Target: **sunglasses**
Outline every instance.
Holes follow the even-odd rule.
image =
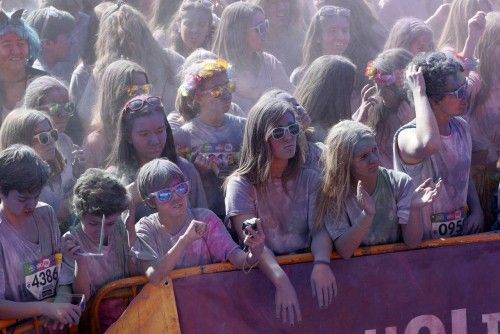
[[[69,102],[65,103],[54,103],[41,106],[42,107],[46,108],[47,111],[50,116],[58,117],[63,116],[73,116],[75,112],[76,108],[74,103],[72,102]]]
[[[157,197],[155,198],[161,203],[166,203],[172,200],[174,193],[178,195],[178,196],[182,198],[188,195],[190,189],[190,185],[188,180],[179,184],[174,187],[168,188],[166,188],[150,194],[149,198]]]
[[[52,138],[53,143],[54,141],[55,143],[58,139],[58,133],[57,129],[51,129],[53,130],[42,132],[41,132],[33,136],[33,138],[37,140],[40,144],[44,145],[48,145]]]
[[[213,98],[217,98],[221,97],[224,93],[226,91],[229,93],[233,93],[235,90],[235,84],[232,82],[228,82],[228,83],[221,85],[215,87],[205,91],[200,92],[203,94],[208,92]]]
[[[271,135],[274,140],[278,140],[282,139],[285,135],[286,131],[287,132],[292,136],[296,136],[298,135],[300,131],[300,127],[298,123],[293,123],[288,126],[284,127],[277,127],[272,129],[271,134]]]
[[[451,92],[445,92],[442,94],[456,97],[458,99],[463,100],[465,99],[467,95],[467,92],[468,84],[466,79],[465,83],[455,90]]]
[[[269,28],[269,20],[267,19],[257,25],[251,28],[261,35],[261,36],[266,34],[268,32]]]
[[[131,97],[143,94],[149,94],[151,90],[152,85],[150,84],[146,84],[142,85],[128,85],[127,90],[128,96]]]
[[[151,96],[144,99],[140,98],[130,100],[125,106],[125,109],[131,111],[131,112],[135,112],[140,110],[147,104],[154,107],[158,106],[163,108],[162,101],[160,97],[151,97]]]
[[[341,16],[349,18],[351,13],[352,12],[348,9],[340,7],[329,5],[320,8],[318,12],[318,16],[324,17],[329,16]]]

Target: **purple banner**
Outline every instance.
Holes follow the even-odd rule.
[[[285,325],[275,318],[274,287],[257,269],[249,274],[237,271],[175,279],[174,286],[177,306],[182,333],[272,333],[409,334],[440,333],[463,334],[498,333],[500,318],[500,242],[492,242],[367,256],[331,262],[337,280],[338,295],[328,309],[320,309],[311,294],[310,281],[311,263],[289,265],[284,268],[296,289],[302,313],[302,322],[293,326]]]

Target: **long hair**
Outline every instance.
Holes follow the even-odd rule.
[[[476,48],[476,56],[479,60],[480,58],[479,71],[482,83],[479,95],[476,101],[476,105],[482,104],[488,99],[495,75],[498,71],[495,66],[498,61],[495,57],[495,48],[498,47],[497,42],[500,37],[500,12],[489,12],[486,17],[486,26],[485,31],[480,39]]]
[[[417,18],[409,17],[405,17],[397,20],[391,29],[388,37],[386,42],[384,46],[384,50],[395,48],[401,48],[405,49],[409,51],[412,45],[416,39],[423,35],[428,35],[433,36],[432,30],[429,27],[425,22]]]
[[[248,27],[250,26],[253,15],[257,13],[265,14],[261,7],[245,2],[238,1],[227,6],[223,11],[218,28],[216,32],[212,51],[222,58],[226,59],[238,68],[241,67],[248,67],[251,62],[252,53],[246,42]]]
[[[162,87],[164,83],[160,81],[166,76],[168,82],[175,86],[175,71],[172,65],[168,59],[167,53],[163,50],[153,37],[142,15],[135,9],[128,5],[117,3],[119,4],[109,7],[103,12],[99,29],[96,45],[96,56],[97,58],[94,69],[94,74],[96,78],[100,78],[106,67],[114,61],[121,59],[127,59],[135,62],[144,68],[149,75],[149,78],[154,87]]]
[[[152,31],[159,29],[163,30],[167,29],[172,20],[173,17],[182,3],[182,0],[154,0],[152,7],[152,17],[149,23],[149,25]]]
[[[322,14],[321,10],[318,10],[311,20],[306,35],[302,51],[303,55],[303,61],[301,67],[305,69],[316,59],[323,55],[322,46],[320,40],[323,33],[323,24],[325,20],[334,17],[345,17],[350,21],[349,16],[344,15],[337,11],[337,15],[330,15],[326,16]],[[339,8],[334,6],[330,7]]]
[[[438,49],[442,49],[448,46],[452,48],[457,52],[463,50],[468,33],[468,20],[473,17],[480,8],[477,0],[454,0],[451,6],[446,23],[445,24],[438,43]]]
[[[351,10],[350,23],[350,42],[345,52],[345,56],[351,60],[358,68],[356,79],[356,89],[360,90],[366,82],[363,71],[368,62],[374,58],[381,50],[387,36],[387,31],[373,14],[364,0],[329,0],[332,5],[345,8]]]
[[[240,161],[239,166],[233,174],[244,177],[252,184],[257,186],[265,184],[271,177],[271,169],[273,157],[270,141],[272,129],[276,127],[282,116],[289,112],[295,116],[294,107],[289,103],[281,99],[265,98],[260,98],[249,112],[240,153]],[[287,180],[296,175],[302,166],[304,157],[304,149],[298,140],[296,154],[289,160],[288,165],[281,179],[284,186]]]
[[[10,112],[5,119],[0,129],[0,151],[14,144],[22,144],[33,147],[33,138],[37,126],[44,121],[48,121],[52,129],[53,127],[50,118],[44,113],[40,111],[31,109],[19,108]],[[55,147],[55,159],[47,162],[51,168],[52,176],[60,176],[65,166],[65,160],[60,151]]]
[[[134,147],[129,141],[135,120],[141,117],[149,116],[155,113],[161,113],[164,117],[164,123],[166,130],[166,142],[160,157],[164,157],[176,164],[178,159],[175,147],[174,140],[171,128],[167,120],[167,117],[163,106],[152,106],[145,102],[141,110],[130,112],[126,107],[122,108],[118,117],[117,132],[109,158],[108,166],[113,166],[117,167],[119,171],[124,173],[125,177],[131,182],[135,179],[137,173],[140,167],[138,158]],[[148,97],[147,95],[141,95],[132,99],[139,98],[144,99]]]
[[[319,191],[316,202],[316,214],[315,218],[314,229],[321,229],[324,219],[324,217],[331,214],[334,222],[338,222],[344,210],[344,203],[350,192],[354,187],[356,183],[352,178],[351,169],[353,161],[355,145],[364,138],[369,137],[374,137],[373,131],[368,127],[358,122],[350,120],[344,120],[337,124],[331,128],[325,141],[326,146],[325,151],[325,164],[322,177],[322,185]]]
[[[212,10],[207,4],[208,0],[184,0],[170,23],[167,33],[170,43],[170,47],[175,51],[186,57],[190,52],[186,49],[180,33],[181,27],[181,22],[184,16],[190,11],[199,11],[203,12],[208,23],[209,29],[203,45],[200,47],[207,48],[211,47],[211,44],[215,26],[214,26]]]
[[[42,105],[42,101],[48,94],[51,90],[56,89],[61,89],[67,92],[68,90],[67,86],[57,79],[53,77],[46,75],[37,78],[30,83],[26,89],[24,97],[24,101],[23,106],[28,109],[38,109]]]
[[[394,74],[394,72],[399,70],[403,72],[414,56],[407,50],[400,48],[396,48],[383,51],[370,63],[377,71],[377,73],[385,74]],[[376,95],[377,101],[373,108],[373,112],[370,112],[368,116],[367,125],[375,131],[377,135],[384,136],[387,129],[385,122],[391,113],[397,112],[397,108],[387,108],[384,104],[380,95],[380,91],[378,88]],[[390,89],[400,98],[401,102],[407,99],[404,88],[404,80],[399,85],[395,83],[389,86],[383,87],[386,89]]]
[[[356,72],[356,67],[347,57],[326,55],[318,58],[311,64],[297,87],[295,94],[296,99],[305,109],[309,114],[313,125],[321,125],[327,129],[339,121],[351,117],[351,98]]]
[[[143,67],[129,60],[118,60],[113,62],[107,67],[102,75],[97,95],[97,102],[93,112],[93,117],[91,125],[91,129],[96,130],[104,130],[105,126],[107,131],[104,131],[108,144],[112,145],[116,136],[118,116],[125,104],[130,98],[128,93],[127,86],[131,84],[133,75],[136,73],[144,74],[149,83],[147,74]]]

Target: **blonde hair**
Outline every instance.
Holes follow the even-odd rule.
[[[98,79],[109,64],[116,60],[123,59],[127,59],[135,62],[145,69],[153,86],[159,88],[164,86],[162,79],[166,76],[167,80],[170,84],[175,85],[175,70],[169,60],[167,54],[156,41],[153,37],[144,19],[143,15],[131,6],[118,3],[120,4],[106,8],[102,15],[96,45],[96,61],[94,69],[94,74]]]
[[[489,12],[486,17],[486,25],[485,30],[476,47],[476,57],[480,60],[479,71],[482,83],[478,98],[476,101],[476,106],[486,101],[490,94],[491,87],[493,83],[494,77],[497,70],[495,67],[497,60],[495,56],[496,41],[500,38],[500,12]]]
[[[468,35],[468,20],[474,16],[480,9],[478,4],[478,0],[454,0],[451,6],[446,23],[445,24],[438,43],[438,49],[442,49],[448,46],[452,48],[457,52],[462,50],[465,44],[465,41]]]
[[[226,59],[237,67],[249,67],[251,58],[253,54],[247,43],[247,32],[253,16],[257,13],[265,14],[261,7],[245,2],[238,1],[229,5],[224,9],[218,28],[216,32],[212,51],[222,58]]]
[[[358,122],[350,120],[345,120],[340,122],[331,128],[325,141],[326,146],[325,151],[325,164],[322,177],[322,185],[317,196],[315,221],[314,228],[319,229],[323,226],[324,218],[331,215],[336,223],[344,211],[344,202],[355,185],[352,178],[351,171],[354,155],[354,150],[357,143],[364,138],[369,137],[375,137],[374,132],[368,127]]]
[[[31,109],[19,108],[12,111],[7,115],[0,129],[0,151],[1,151],[14,144],[22,144],[33,147],[33,135],[34,137],[36,127],[42,122],[47,120],[52,128],[54,128],[49,116],[40,111]],[[51,168],[52,176],[59,176],[62,172],[65,166],[65,160],[61,153],[56,146],[54,160],[47,162]]]
[[[99,88],[97,95],[97,102],[93,112],[93,117],[91,125],[91,130],[103,130],[106,124],[106,130],[104,133],[107,139],[107,144],[112,145],[116,135],[118,119],[119,115],[125,104],[130,98],[127,87],[131,82],[134,73],[143,73],[146,77],[147,81],[149,82],[147,74],[143,67],[131,61],[125,60],[118,60],[111,63],[105,70],[101,77]]]

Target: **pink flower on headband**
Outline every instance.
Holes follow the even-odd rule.
[[[365,71],[365,75],[371,80],[375,81],[379,86],[389,86],[394,84],[398,85],[402,85],[404,81],[404,70],[400,69],[401,70],[396,70],[391,73],[386,74],[382,73],[375,67],[374,67],[372,63],[369,63]]]

